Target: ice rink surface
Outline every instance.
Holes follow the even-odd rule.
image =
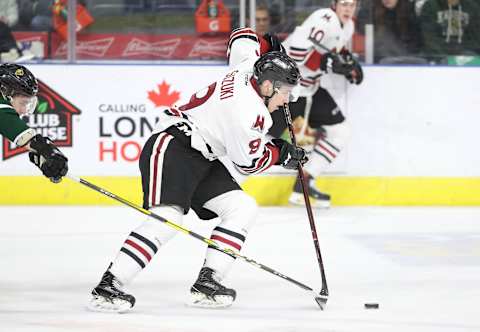
[[[132,312],[125,314],[101,314],[86,311],[85,307],[90,293],[129,232],[145,219],[141,214],[126,207],[0,207],[0,332],[44,331],[53,332],[99,331],[118,332],[206,332],[217,331],[240,332],[308,332],[381,331],[385,332],[424,331],[480,331],[480,208],[338,208],[316,211],[315,218],[330,291],[330,298],[325,311],[320,311],[310,294],[294,285],[244,262],[238,261],[224,283],[236,289],[238,294],[237,300],[231,308],[213,310],[190,308],[185,305],[189,289],[196,277],[203,260],[205,244],[181,233],[160,250],[152,262],[127,289],[137,298],[137,304]],[[303,208],[262,208],[256,225],[247,239],[243,254],[319,290],[321,282],[306,213]],[[187,215],[185,226],[208,237],[215,222],[198,221],[194,215]],[[379,302],[380,310],[363,309],[364,302]]]

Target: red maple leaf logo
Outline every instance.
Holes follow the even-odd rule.
[[[165,79],[161,84],[157,84],[158,92],[154,90],[148,91],[148,99],[153,102],[156,107],[162,106],[166,106],[171,107],[176,102],[180,99],[180,92],[176,91],[169,92],[171,86],[165,82]]]

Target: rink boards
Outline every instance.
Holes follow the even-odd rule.
[[[324,84],[331,88],[350,125],[351,137],[347,147],[317,183],[323,190],[332,194],[334,205],[480,205],[480,156],[477,151],[480,97],[475,94],[475,87],[480,85],[480,68],[454,67],[375,67],[365,67],[365,82],[359,86],[348,86],[343,80],[325,79]],[[40,133],[54,138],[69,159],[72,174],[82,176],[140,204],[141,192],[137,161],[142,146],[155,124],[158,113],[163,107],[181,103],[200,87],[206,86],[228,69],[224,66],[202,65],[30,65],[31,69],[41,81],[39,107],[36,114],[26,121]],[[27,161],[29,157],[3,140],[0,164],[0,204],[112,204],[108,200],[68,180],[58,185],[51,184]],[[274,169],[266,174],[247,178],[242,186],[263,205],[285,205],[295,176],[280,169]]]
[[[434,205],[457,206],[480,206],[480,178],[443,178],[421,177],[348,177],[326,176],[316,182],[324,190],[332,195],[332,204],[338,206],[429,206]],[[56,185],[41,177],[17,176],[19,177],[0,177],[0,186],[2,190],[0,197],[1,204],[6,205],[112,205],[116,202],[67,179],[60,184]],[[268,175],[249,178],[241,185],[247,192],[255,197],[259,205],[286,205],[294,180],[293,176]],[[137,204],[142,204],[140,177],[86,177],[86,179],[104,188]]]

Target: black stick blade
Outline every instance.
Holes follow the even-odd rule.
[[[325,309],[328,298],[323,296],[317,296],[316,295],[315,300],[319,306],[322,311]]]
[[[328,295],[316,294],[318,293],[312,292],[314,294],[314,298],[316,302],[322,311],[325,309],[328,298]]]

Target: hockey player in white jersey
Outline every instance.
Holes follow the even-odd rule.
[[[242,191],[218,158],[226,155],[241,172],[248,174],[260,173],[273,165],[281,165],[286,168],[297,170],[299,163],[306,163],[306,152],[280,139],[269,140],[266,135],[272,123],[271,113],[288,102],[291,91],[301,77],[294,61],[282,52],[271,52],[261,55],[260,41],[251,29],[242,29],[232,33],[229,45],[230,56],[235,58],[238,64],[215,82],[192,96],[189,101],[180,107],[167,109],[142,150],[140,161],[144,199],[144,207],[172,222],[181,225],[183,216],[192,208],[201,219],[221,218],[210,237],[222,247],[239,252],[256,217],[257,207],[255,200]],[[135,298],[122,289],[146,266],[161,247],[177,232],[160,222],[150,219],[131,232],[99,283],[93,290],[89,308],[95,311],[122,312],[130,310],[135,305]],[[196,280],[191,288],[191,305],[205,307],[225,307],[231,305],[236,296],[236,291],[221,284],[235,258],[214,248],[207,248],[204,263]],[[255,52],[242,53],[244,47],[254,49]]]
[[[346,47],[354,32],[354,24],[352,20],[357,4],[357,0],[334,0],[331,8],[320,9],[312,13],[283,43],[288,55],[296,61],[299,67],[302,77],[299,84],[293,92],[294,98],[298,97],[297,101],[289,103],[293,119],[300,116],[304,117],[310,127],[321,133],[317,137],[309,160],[304,169],[309,189],[312,205],[316,207],[330,207],[330,196],[319,191],[315,185],[315,178],[332,163],[344,147],[348,138],[348,126],[344,115],[331,95],[332,94],[320,85],[326,74],[331,74],[332,78],[343,76],[351,83],[360,84],[363,79],[362,68]],[[272,114],[274,124],[269,132],[275,137],[279,137],[286,128],[284,117],[279,114]],[[304,204],[303,192],[300,181],[297,179],[289,201],[294,204]],[[307,128],[305,123],[303,129]]]

